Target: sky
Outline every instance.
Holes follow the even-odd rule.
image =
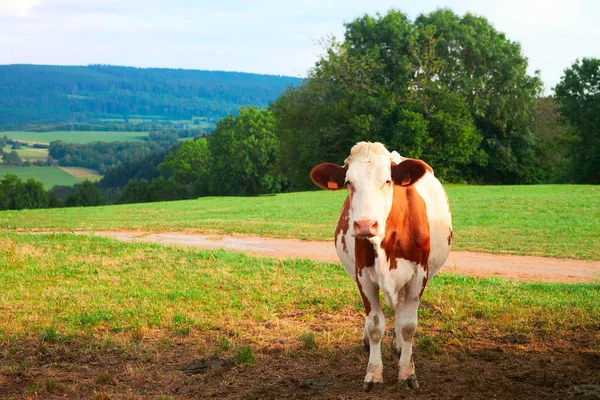
[[[446,7],[461,15],[468,12],[483,16],[498,30],[505,33],[509,39],[521,43],[524,55],[529,59],[529,73],[540,70],[547,94],[559,80],[565,68],[573,64],[577,58],[600,56],[600,0],[436,0],[219,0],[0,0],[0,64],[26,63],[33,64],[84,65],[99,63],[116,65],[236,71],[304,77],[322,52],[321,41],[331,35],[342,39],[345,23],[365,14],[386,13],[391,7],[405,12],[411,19],[440,7]]]

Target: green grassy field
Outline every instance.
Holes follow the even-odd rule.
[[[157,232],[186,230],[200,232],[254,235],[313,240],[330,240],[346,193],[317,191],[250,198],[205,198],[187,201],[70,209],[9,211],[0,213],[0,228],[14,230],[132,230]],[[572,185],[541,185],[537,186],[451,186],[447,188],[453,213],[454,238],[453,249],[495,253],[540,255],[566,258],[600,259],[600,186]]]
[[[24,147],[20,149],[16,150],[18,155],[23,161],[27,160],[32,161],[44,160],[44,161],[48,159],[48,149],[41,149]]]
[[[41,167],[37,166],[25,167],[0,167],[0,179],[9,173],[17,175],[20,179],[25,180],[29,178],[34,178],[39,181],[41,181],[46,189],[50,189],[56,185],[66,185],[71,186],[84,180],[75,177],[57,167]]]
[[[299,382],[321,380],[341,398],[363,398],[359,390],[367,361],[357,345],[362,335],[362,304],[355,286],[338,265],[299,260],[281,260],[253,257],[235,253],[140,243],[124,243],[109,239],[68,234],[22,234],[0,232],[0,398],[23,398],[35,395],[45,398],[145,398],[160,399],[208,397],[219,398],[287,398],[307,391]],[[492,394],[502,397],[547,391],[567,395],[570,382],[593,383],[600,377],[593,365],[600,350],[600,284],[540,284],[441,275],[429,283],[422,302],[417,340],[417,366],[424,388],[418,392],[449,398],[451,393]],[[237,366],[230,373],[218,368],[203,376],[187,376],[180,372],[181,367],[197,358],[233,359]],[[393,384],[398,368],[386,360],[387,397],[398,397]],[[390,338],[384,338],[384,354],[389,354]],[[448,381],[438,379],[441,372]],[[271,384],[277,379],[285,384]]]
[[[4,132],[0,132],[0,136],[6,136],[9,138],[30,143],[50,143],[51,141],[60,140],[72,143],[86,143],[96,141],[112,142],[117,141],[133,141],[148,135],[148,132],[123,132],[101,131],[63,131],[41,132],[17,131],[8,131]]]

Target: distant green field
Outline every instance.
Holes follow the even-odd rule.
[[[0,136],[6,136],[12,139],[32,143],[50,143],[51,141],[60,140],[72,143],[87,143],[95,141],[113,142],[118,141],[132,141],[139,140],[139,138],[147,136],[149,132],[123,132],[101,131],[62,131],[42,132],[8,131],[6,132],[0,132]]]
[[[163,116],[146,116],[132,115],[126,120],[130,123],[136,124],[145,123],[150,121],[155,120],[163,122],[169,122],[175,124],[182,124],[186,125],[190,129],[200,128],[201,129],[209,130],[214,128],[215,124],[211,122],[206,121],[206,117],[193,117],[193,119],[178,119],[180,120],[168,119]],[[121,118],[104,118],[99,120],[103,122],[108,122],[125,123],[126,121]],[[197,125],[194,121],[200,121]]]
[[[20,179],[25,180],[29,178],[34,178],[43,183],[45,188],[49,189],[56,185],[68,185],[70,186],[83,181],[85,179],[79,179],[56,167],[44,167],[33,166],[29,167],[0,167],[0,179],[4,177],[4,175],[9,173],[17,175]]]
[[[198,232],[254,235],[313,240],[331,240],[342,202],[346,195],[345,191],[332,192],[316,191],[249,198],[239,197],[211,197],[185,201],[109,206],[105,207],[0,212],[0,228],[24,230],[135,230],[159,232],[188,230]],[[512,254],[526,254],[567,258],[600,259],[600,186],[580,185],[484,186],[451,185],[447,188],[453,214],[454,236],[453,249]]]
[[[23,147],[23,148],[16,150],[20,158],[23,160],[35,161],[40,160],[47,160],[48,156],[48,149],[39,149],[35,148]]]

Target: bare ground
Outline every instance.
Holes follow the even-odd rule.
[[[600,261],[576,260],[528,256],[500,255],[475,252],[452,251],[442,271],[446,273],[458,273],[464,275],[479,277],[497,277],[530,281],[541,281],[570,283],[585,282],[594,282],[600,280]],[[328,262],[339,262],[332,242],[319,242],[246,236],[208,235],[175,233],[149,233],[114,231],[93,232],[98,236],[111,237],[125,241],[144,241],[170,245],[192,246],[202,248],[218,248],[280,258],[305,258]]]
[[[442,354],[420,354],[417,348],[416,364],[420,387],[416,392],[397,385],[397,366],[386,351],[384,355],[384,386],[374,393],[362,393],[362,381],[368,358],[359,348],[351,343],[326,350],[282,349],[275,346],[260,353],[257,364],[213,369],[198,375],[187,374],[181,369],[199,358],[206,348],[193,337],[170,340],[143,339],[136,343],[120,346],[108,345],[100,340],[78,338],[65,343],[45,343],[34,340],[0,345],[0,363],[3,367],[0,384],[0,399],[13,399],[37,398],[42,399],[243,399],[247,400],[270,399],[493,399],[600,399],[600,354],[581,347],[582,343],[574,343],[569,347],[538,349],[511,343],[502,344],[489,342],[489,346],[470,350],[451,350]]]

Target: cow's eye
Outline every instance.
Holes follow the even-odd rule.
[[[386,182],[386,184],[391,184],[392,182],[389,178]]]
[[[352,183],[348,181],[345,181],[344,184],[346,187],[351,187],[352,185]]]

